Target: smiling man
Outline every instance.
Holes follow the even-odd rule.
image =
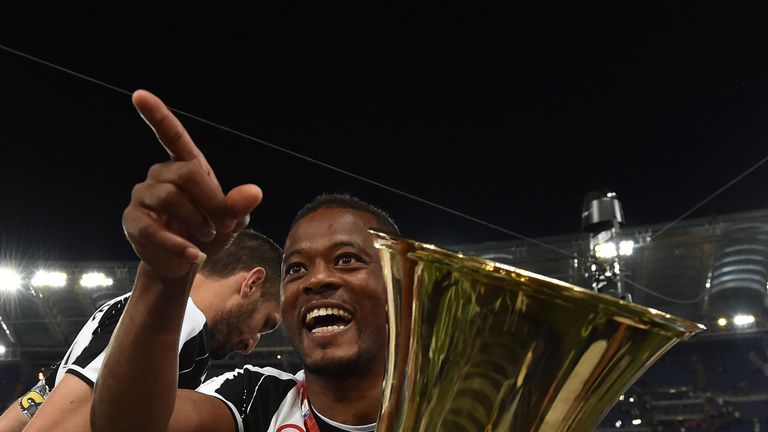
[[[111,342],[95,391],[91,419],[93,431],[271,431],[276,432],[373,431],[381,401],[386,349],[386,294],[379,257],[368,231],[369,226],[396,233],[398,229],[382,211],[354,198],[336,195],[320,197],[297,214],[286,241],[284,262],[282,315],[289,336],[306,369],[294,375],[268,368],[246,367],[207,381],[198,391],[175,391],[175,357],[169,343],[179,336],[183,315],[183,304],[199,262],[218,253],[248,221],[250,212],[261,200],[261,190],[255,185],[241,185],[224,194],[208,162],[178,121],[158,98],[141,90],[133,95],[134,104],[171,155],[172,161],[151,168],[147,180],[136,187],[122,219],[127,236],[141,260],[133,293]],[[149,388],[141,380],[153,382]]]
[[[286,240],[283,264],[283,301],[282,310],[285,327],[305,370],[294,376],[273,370],[248,367],[208,381],[199,391],[218,397],[231,409],[239,431],[270,431],[293,425],[308,431],[373,431],[380,404],[387,342],[386,313],[386,293],[378,252],[374,247],[367,228],[373,227],[393,233],[397,232],[396,226],[383,212],[354,198],[342,195],[328,195],[319,197],[299,212]]]

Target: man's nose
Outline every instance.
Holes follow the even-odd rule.
[[[315,265],[309,272],[308,277],[306,277],[302,286],[302,292],[306,295],[317,294],[326,291],[338,289],[341,285],[340,279],[337,273],[328,265]]]

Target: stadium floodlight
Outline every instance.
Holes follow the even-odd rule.
[[[599,243],[594,246],[595,257],[603,259],[609,258],[613,258],[617,256],[617,250],[615,242],[607,241],[609,242]]]
[[[22,279],[20,274],[14,270],[9,268],[0,268],[0,291],[6,291],[8,292],[17,290],[21,288],[22,283]]]
[[[31,281],[32,287],[62,287],[66,285],[67,273],[41,270],[36,272]]]
[[[638,418],[637,419],[633,419],[632,422],[633,425],[637,426],[641,424],[642,424],[642,420]]]
[[[90,272],[82,275],[80,281],[80,285],[87,288],[104,287],[110,286],[113,284],[113,280],[107,277],[104,273],[98,272]]]
[[[624,240],[619,243],[619,249],[618,251],[619,255],[626,256],[632,255],[634,248],[635,245],[634,241],[630,240]]]
[[[624,300],[631,301],[631,296],[624,291],[621,275],[622,265],[619,255],[630,255],[635,243],[627,240],[619,243],[618,238],[619,230],[624,224],[624,217],[621,204],[615,192],[603,190],[591,192],[585,195],[582,210],[582,230],[589,234],[589,256],[587,266],[589,270],[585,274],[594,290],[601,293],[610,295]]]
[[[734,325],[741,327],[747,326],[755,323],[756,319],[754,315],[741,314],[733,317],[733,321]]]
[[[622,421],[621,420],[617,420],[615,423],[615,427],[618,428],[620,428],[622,424]]]
[[[7,349],[4,345],[0,345],[0,355],[4,355],[6,353]]]

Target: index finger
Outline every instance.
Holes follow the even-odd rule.
[[[146,90],[136,90],[132,96],[132,102],[146,122],[152,129],[173,160],[188,161],[198,158],[205,162],[205,159],[181,123],[171,112],[161,99]]]

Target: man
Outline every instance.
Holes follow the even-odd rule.
[[[387,336],[386,317],[386,294],[378,252],[373,245],[367,228],[373,227],[395,233],[396,228],[389,218],[378,210],[355,199],[343,196],[321,196],[302,210],[297,216],[286,241],[283,268],[283,314],[286,330],[304,367],[303,373],[293,376],[272,370],[249,367],[212,379],[198,390],[215,396],[227,404],[235,418],[238,431],[257,431],[278,430],[289,425],[298,425],[304,429],[304,417],[318,425],[320,431],[352,430],[357,431],[373,431],[380,404]]]
[[[386,353],[386,294],[379,257],[367,229],[373,227],[396,232],[396,226],[380,211],[357,200],[335,196],[319,199],[298,214],[285,243],[282,316],[291,340],[307,369],[295,376],[272,369],[248,367],[210,380],[197,391],[172,391],[173,354],[163,342],[176,337],[180,331],[185,285],[201,256],[218,254],[218,246],[247,221],[248,215],[261,199],[261,191],[254,185],[242,185],[224,194],[205,158],[176,119],[158,98],[144,91],[134,93],[133,102],[174,159],[150,174],[124,213],[124,228],[141,261],[132,299],[113,338],[95,393],[91,419],[93,431],[304,431],[373,430],[380,405]],[[153,371],[155,385],[150,393],[135,382],[145,369]],[[187,210],[171,214],[171,202],[181,205]],[[154,336],[150,338],[140,336],[150,329]],[[161,194],[162,189],[175,192],[170,196]]]
[[[266,237],[252,230],[242,230],[224,251],[204,263],[193,281],[189,297],[186,302],[181,334],[175,345],[178,363],[178,389],[196,389],[204,379],[211,359],[221,359],[234,352],[248,353],[253,350],[261,334],[273,330],[279,323],[279,294],[281,249]],[[93,385],[101,368],[107,344],[130,298],[130,293],[105,303],[87,322],[54,372],[48,378],[46,383],[39,384],[29,394],[43,395],[53,388],[45,403],[32,405],[23,403],[25,397],[8,409],[0,422],[0,431],[32,431],[79,431],[88,430]]]

